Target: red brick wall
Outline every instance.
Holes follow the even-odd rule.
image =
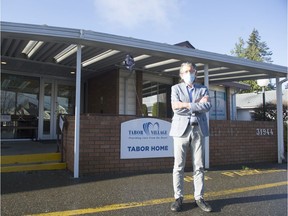
[[[105,72],[100,76],[94,77],[89,79],[88,84],[88,104],[87,109],[88,113],[95,113],[114,114],[118,114],[119,106],[118,108],[119,100],[118,102],[118,97],[115,97],[115,95],[119,95],[119,88],[118,84],[119,76],[118,70],[112,70],[114,71]]]
[[[267,162],[277,162],[277,137],[276,122],[250,121],[221,121],[212,120],[210,123],[210,162],[211,166],[221,165],[236,164],[246,163]],[[264,129],[269,132],[264,134]]]
[[[164,170],[172,170],[173,166],[173,158],[128,159],[120,160],[120,136],[121,122],[138,118],[134,116],[111,116],[92,114],[86,114],[81,116],[80,139],[80,158],[79,166],[80,174],[93,173],[114,173],[151,171]],[[277,161],[277,139],[276,122],[271,122],[210,121],[210,166],[233,164],[250,163],[260,162]],[[64,133],[64,157],[68,165],[68,169],[73,171],[74,165],[73,159],[74,145],[74,116],[67,117],[68,123]],[[191,156],[187,157],[186,167],[191,169]],[[263,129],[269,129],[269,135],[263,135]],[[262,135],[256,135],[258,129],[262,129]],[[273,135],[270,134],[272,129]]]
[[[92,114],[81,115],[80,140],[79,170],[80,174],[93,173],[102,173],[133,172],[150,171],[155,170],[172,169],[173,165],[173,158],[159,158],[137,159],[120,159],[120,137],[121,123],[125,121],[135,119],[135,116],[109,116]],[[67,117],[68,123],[64,133],[64,158],[66,159],[67,165],[69,170],[73,171],[74,167],[73,156],[74,140],[74,116]]]

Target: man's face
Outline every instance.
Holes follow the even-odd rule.
[[[190,73],[188,74],[190,74],[194,73],[196,77],[197,73],[198,72],[194,69],[192,68],[194,67],[189,66],[185,66],[183,67],[183,71],[184,72],[180,73],[180,77],[183,79],[184,74]]]

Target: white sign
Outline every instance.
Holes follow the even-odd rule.
[[[121,159],[144,158],[173,157],[173,138],[169,136],[171,124],[170,122],[154,118],[142,118],[123,122],[121,125]]]

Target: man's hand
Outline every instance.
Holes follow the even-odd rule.
[[[190,103],[182,102],[172,102],[172,109],[174,110],[186,108],[186,109],[190,109],[191,107],[190,108]]]

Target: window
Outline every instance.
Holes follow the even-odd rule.
[[[211,100],[212,107],[209,113],[209,118],[212,120],[225,120],[227,119],[226,108],[226,94],[225,92],[217,91],[210,90],[209,93]]]
[[[40,85],[39,78],[25,76],[21,76],[8,74],[1,74],[1,116],[5,116],[1,120],[1,133],[2,139],[32,138],[36,136],[37,126],[38,128],[39,89]]]
[[[142,95],[142,105],[143,103],[142,111],[145,117],[146,116],[150,116],[164,118],[173,116],[172,115],[171,111],[172,113],[170,102],[170,98],[171,86],[167,84],[163,84],[158,82],[145,81],[143,82]]]

